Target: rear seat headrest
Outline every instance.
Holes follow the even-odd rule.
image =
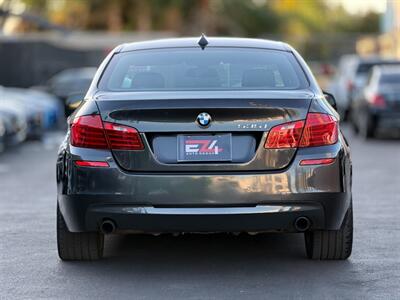
[[[262,69],[251,69],[243,72],[242,79],[242,87],[269,87],[271,88],[276,87],[275,77],[273,72],[272,70]]]
[[[163,77],[160,73],[152,72],[140,72],[138,73],[137,73],[133,76],[132,81],[131,88],[139,89],[160,88],[164,88],[165,86],[165,81]]]

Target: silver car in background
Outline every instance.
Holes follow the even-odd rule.
[[[379,57],[363,57],[356,55],[345,55],[340,58],[337,72],[331,84],[329,91],[335,95],[338,111],[344,120],[348,119],[351,113],[352,103],[357,97],[359,92],[364,88],[367,82],[369,71],[370,73],[371,68],[377,65],[400,65],[400,61],[393,59],[386,59]]]
[[[354,127],[355,131],[365,138],[369,138],[374,137],[378,132],[395,133],[400,131],[400,66],[375,66],[370,73],[366,86],[352,103],[352,110],[351,121]]]

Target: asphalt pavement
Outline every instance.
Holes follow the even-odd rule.
[[[244,235],[186,235],[177,237],[169,236],[112,236],[106,238],[105,259],[94,262],[63,262],[58,259],[56,248],[55,219],[56,203],[55,168],[56,152],[62,133],[50,133],[44,142],[30,142],[0,155],[0,299],[215,299],[383,299],[400,299],[400,139],[379,139],[365,142],[348,131],[347,136],[351,144],[354,169],[353,191],[355,231],[353,253],[348,261],[310,261],[305,256],[302,234],[266,234],[254,236]]]

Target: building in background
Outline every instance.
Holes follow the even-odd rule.
[[[387,1],[387,8],[386,12],[382,15],[381,20],[381,26],[382,34],[378,38],[379,49],[381,55],[392,57],[396,57],[400,58],[400,1]]]
[[[377,36],[367,36],[360,38],[357,42],[357,52],[362,55],[379,55],[390,58],[400,58],[400,1],[387,1],[386,3],[387,7],[385,11],[381,16],[380,25],[381,30],[381,34]]]

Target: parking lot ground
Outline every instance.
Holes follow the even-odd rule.
[[[105,259],[95,262],[61,262],[57,257],[55,234],[56,191],[55,180],[55,166],[56,152],[62,133],[51,133],[44,142],[31,142],[0,155],[0,299],[48,298],[73,299],[263,299],[290,298],[315,299],[400,299],[400,140],[381,139],[364,142],[348,131],[347,136],[351,144],[354,169],[354,182],[353,186],[355,231],[353,254],[348,261],[311,261],[305,258],[302,234],[267,234],[252,236],[243,234],[238,236],[220,234],[216,235],[152,236],[111,236],[106,239]]]

